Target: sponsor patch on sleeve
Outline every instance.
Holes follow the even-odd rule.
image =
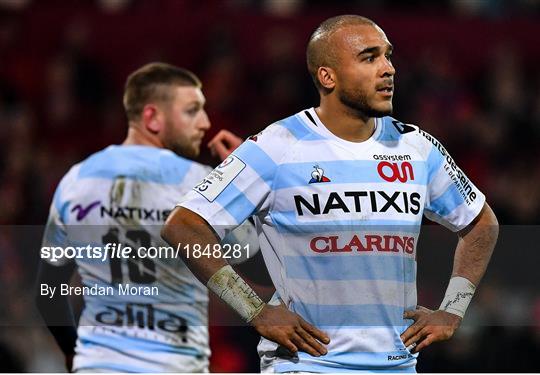
[[[194,190],[204,196],[208,201],[213,202],[245,167],[246,165],[244,162],[234,155],[230,155],[205,178],[199,184],[194,187]]]

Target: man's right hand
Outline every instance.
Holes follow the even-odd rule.
[[[305,321],[301,316],[289,310],[282,304],[278,306],[267,305],[263,309],[250,323],[260,335],[286,348],[293,354],[300,350],[316,357],[327,354],[327,348],[320,343],[327,345],[331,341],[326,334]]]

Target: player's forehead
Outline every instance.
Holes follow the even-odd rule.
[[[196,103],[201,105],[205,105],[204,104],[206,100],[200,88],[193,86],[176,86],[172,89],[174,92],[174,99],[177,104],[183,105],[187,105],[192,103]]]
[[[350,25],[346,25],[341,28],[333,35],[336,46],[339,46],[342,51],[356,54],[368,48],[378,47],[384,50],[392,47],[386,35],[382,29],[376,25],[364,24],[352,24]]]

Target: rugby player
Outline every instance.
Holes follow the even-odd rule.
[[[57,288],[55,297],[37,292],[37,306],[64,353],[68,370],[80,372],[207,372],[210,354],[207,323],[208,291],[173,252],[159,254],[154,259],[139,253],[135,249],[166,246],[160,236],[160,229],[172,206],[182,200],[184,195],[213,169],[191,160],[199,155],[202,138],[211,126],[204,108],[205,100],[199,79],[190,71],[164,63],[152,63],[139,68],[128,77],[125,87],[123,102],[129,125],[126,140],[120,145],[111,145],[72,167],[61,181],[55,193],[43,241],[43,247],[111,244],[129,246],[134,250],[128,256],[97,259],[86,253],[77,258],[41,259],[38,288],[43,285]],[[77,328],[71,310],[67,294],[74,294],[77,289],[69,289],[61,296],[61,288],[67,286],[75,268],[80,275],[83,287],[76,294],[83,293],[85,305]],[[223,159],[234,135],[228,132],[224,135],[220,132],[210,145]]]
[[[307,66],[320,95],[320,104],[272,124],[242,144],[213,172],[198,184],[169,216],[161,234],[168,243],[215,244],[237,225],[251,215],[256,214],[262,252],[277,293],[271,303],[264,303],[223,259],[186,260],[188,266],[198,278],[242,316],[263,337],[259,345],[262,372],[340,372],[369,371],[414,372],[419,351],[434,342],[449,339],[458,327],[489,262],[498,234],[497,221],[484,196],[462,171],[439,141],[416,126],[403,123],[391,117],[395,70],[391,60],[393,47],[382,29],[369,19],[353,14],[326,19],[312,34],[307,47]],[[432,310],[417,306],[416,279],[416,247],[423,215],[457,233],[458,240],[452,273],[446,293],[439,308]]]

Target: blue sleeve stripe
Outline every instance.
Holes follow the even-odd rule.
[[[453,211],[464,202],[463,198],[459,191],[453,182],[446,191],[440,196],[436,199],[432,201],[426,209],[437,214],[442,217],[445,217]]]
[[[277,166],[277,165],[254,141],[245,141],[238,149],[234,151],[234,154],[251,167],[259,176],[263,180],[271,187]]]
[[[296,115],[295,115],[279,121],[276,124],[281,126],[285,128],[297,139],[308,140],[312,141],[315,140],[322,140],[327,139],[324,137],[316,133],[307,127],[300,118]]]
[[[384,183],[388,182],[378,173],[378,165],[381,161],[373,160],[340,160],[338,161],[324,161],[317,163],[311,162],[289,163],[280,165],[280,172],[275,182],[274,189],[275,190],[308,185],[315,164],[317,164],[325,171],[324,175],[331,180],[325,183],[327,185],[345,183]],[[406,161],[412,165],[414,179],[407,179],[403,184],[411,184],[426,185],[427,181],[426,168],[426,162],[422,161]],[[393,172],[390,167],[383,167],[381,172],[389,175]],[[399,167],[403,162],[391,163],[395,164]],[[402,169],[398,169],[400,175],[403,173]]]
[[[431,184],[433,180],[441,166],[444,160],[444,158],[440,152],[436,147],[432,147],[432,148],[428,156],[427,162],[428,174],[428,178],[427,180],[428,184]]]
[[[295,211],[284,211],[280,212],[270,212],[272,220],[275,224],[278,232],[286,234],[298,234],[319,233],[327,231],[351,231],[369,228],[370,230],[402,232],[414,234],[419,233],[422,217],[415,216],[414,221],[396,220],[354,220],[346,219],[340,220],[314,221],[304,222],[298,220],[297,215]]]
[[[390,255],[356,254],[353,252],[346,255],[342,254],[332,255],[327,253],[313,256],[285,256],[284,259],[286,277],[290,279],[315,280],[334,280],[338,281],[347,280],[385,280],[411,283],[415,281],[416,275],[416,261],[411,258],[398,255]]]
[[[291,307],[293,311],[302,316],[305,320],[318,327],[345,327],[352,328],[368,326],[375,326],[388,327],[401,326],[405,324],[403,314],[405,310],[405,306],[399,306],[379,304],[334,305],[307,304],[294,301]]]
[[[234,184],[230,184],[224,191],[219,194],[215,201],[221,205],[235,220],[237,224],[239,224],[246,220],[248,217],[252,216],[256,208],[255,206]]]

